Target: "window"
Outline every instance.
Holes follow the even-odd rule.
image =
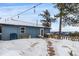
[[[44,29],[40,29],[40,35],[43,36],[44,36]]]
[[[0,33],[2,33],[2,27],[0,25]]]
[[[26,28],[22,27],[21,30],[24,30]]]
[[[24,33],[24,31],[21,31],[21,33]]]
[[[25,33],[25,27],[21,27],[21,33]]]

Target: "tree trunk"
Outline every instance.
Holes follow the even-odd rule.
[[[61,39],[61,35],[62,25],[62,9],[61,7],[60,13],[60,17],[59,28],[59,39]]]

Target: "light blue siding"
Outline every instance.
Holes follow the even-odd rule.
[[[16,33],[18,36],[19,38],[20,32],[20,27],[23,27],[21,26],[15,26],[7,25],[3,25],[2,28],[2,39],[5,40],[9,40],[10,38],[10,34],[12,33]],[[40,31],[41,27],[36,27],[26,26],[26,33],[24,34],[29,35],[31,35],[32,38],[37,38],[38,35],[40,35]],[[50,31],[50,29],[46,28],[44,28],[44,32],[47,33],[51,32]],[[43,29],[43,28],[42,27],[42,29]]]
[[[50,28],[44,28],[44,32],[46,33],[50,33]]]
[[[44,29],[44,33],[50,33],[50,28],[46,28],[36,27],[27,27],[26,31],[29,36],[30,34],[32,38],[37,38],[38,36],[39,34],[40,36],[40,29]]]
[[[9,40],[10,38],[10,34],[13,33],[17,33],[18,35],[18,27],[16,26],[2,26],[2,39],[5,40]]]
[[[27,27],[27,29],[26,29],[28,34],[31,35],[32,38],[36,38],[40,33],[40,28],[36,27]]]

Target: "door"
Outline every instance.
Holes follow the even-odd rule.
[[[44,36],[44,29],[40,29],[40,35],[43,36]]]

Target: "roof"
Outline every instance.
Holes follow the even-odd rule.
[[[0,22],[0,24],[10,25],[14,25],[23,26],[27,26],[38,27],[42,27],[47,28],[45,27],[41,24],[37,24],[29,22],[22,21],[18,20],[5,20],[1,19]]]

